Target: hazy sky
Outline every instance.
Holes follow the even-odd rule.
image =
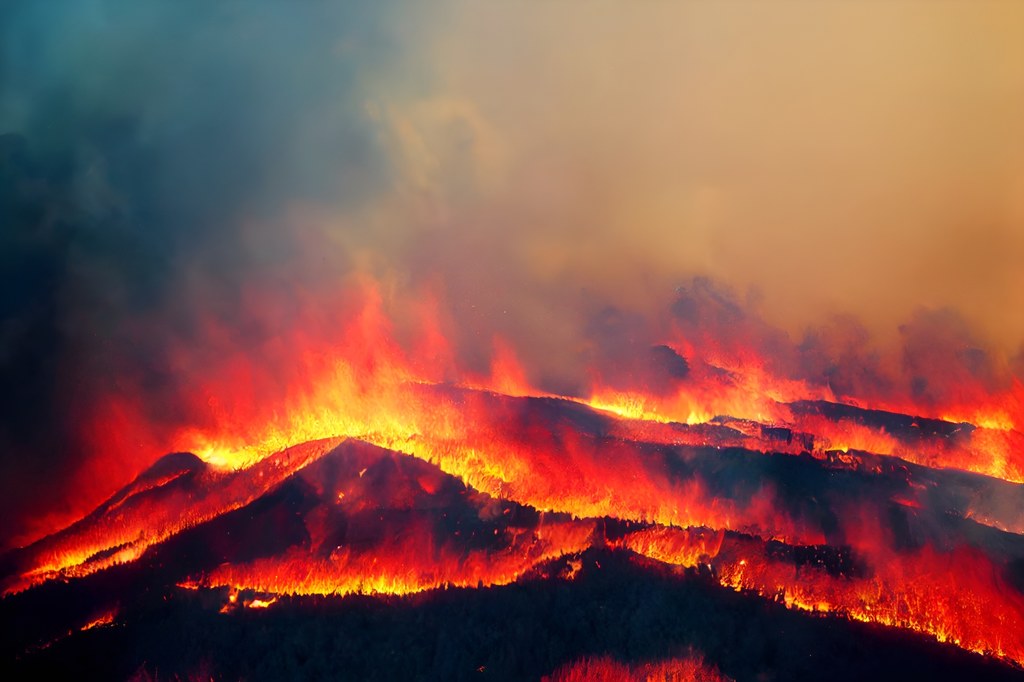
[[[1009,1],[807,2],[490,2],[453,4],[448,20],[429,25],[422,48],[435,80],[423,93],[379,93],[396,136],[406,177],[436,214],[436,229],[462,233],[489,232],[536,278],[555,285],[595,287],[610,295],[644,295],[693,270],[761,289],[767,313],[795,328],[835,311],[855,312],[876,330],[892,329],[918,306],[954,306],[1010,350],[1024,338],[1024,248],[1024,3]]]

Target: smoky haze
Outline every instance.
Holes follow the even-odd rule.
[[[486,366],[495,334],[511,340],[533,381],[551,390],[582,391],[588,365],[659,342],[676,297],[740,307],[765,341],[809,374],[833,372],[837,355],[853,357],[839,382],[893,374],[879,354],[901,359],[933,337],[970,352],[974,368],[996,384],[1022,367],[1024,289],[1024,5],[1014,2],[603,2],[287,3],[282,1],[147,3],[122,0],[23,2],[0,8],[0,264],[0,384],[2,488],[0,540],[26,529],[29,515],[69,512],[68,489],[75,476],[103,477],[77,439],[81,410],[119,385],[138,390],[154,422],[183,421],[191,376],[174,371],[169,349],[191,348],[206,361],[203,320],[216,319],[241,346],[274,332],[273,322],[252,322],[247,294],[254,286],[312,299],[344,286],[351,272],[369,272],[397,299],[436,293],[457,351],[471,367]],[[105,465],[112,491],[157,455]]]
[[[1024,7],[1014,2],[901,2],[637,3],[626,11],[617,3],[590,3],[584,13],[573,3],[534,3],[528,12],[512,3],[481,3],[462,13],[432,45],[443,84],[434,109],[473,131],[477,179],[492,182],[482,192],[491,228],[506,235],[535,277],[635,294],[641,272],[671,278],[697,270],[741,287],[757,286],[771,317],[794,331],[836,310],[857,314],[876,332],[892,331],[918,307],[956,306],[990,339],[1014,350],[1024,336],[1024,317],[1011,313],[1024,305],[1024,30]],[[451,183],[452,173],[441,171],[437,183]]]

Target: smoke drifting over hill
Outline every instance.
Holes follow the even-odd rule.
[[[827,386],[837,394],[942,405],[965,384],[1004,391],[1024,372],[1024,269],[1024,8],[1011,2],[771,3],[644,3],[625,10],[613,3],[431,3],[319,3],[299,11],[278,1],[156,4],[98,0],[87,2],[10,3],[0,10],[0,184],[2,307],[0,358],[1,545],[19,541],[87,511],[159,457],[159,449],[97,446],[94,415],[113,398],[134,400],[156,433],[210,419],[195,407],[194,392],[231,352],[279,369],[282,339],[330,339],[340,319],[359,311],[346,292],[372,278],[403,345],[423,342],[423,301],[460,367],[484,373],[496,355],[494,337],[515,350],[532,385],[567,394],[586,394],[596,366],[609,384],[657,374],[637,358],[675,332],[714,333],[763,350],[781,372]]]

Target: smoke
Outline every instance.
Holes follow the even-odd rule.
[[[535,385],[566,393],[584,391],[592,367],[640,357],[609,382],[685,372],[685,360],[650,349],[675,328],[727,329],[739,340],[754,340],[787,370],[852,394],[899,390],[937,400],[936,370],[951,363],[987,385],[1000,385],[1024,366],[1024,262],[1024,9],[1012,2],[739,3],[430,3],[287,2],[156,3],[110,0],[23,2],[0,9],[0,235],[0,410],[1,518],[18,530],[43,510],[70,509],[70,483],[91,476],[110,492],[149,462],[104,460],[102,471],[77,439],[84,413],[111,391],[136,394],[154,425],[191,419],[184,396],[223,346],[257,347],[287,324],[293,309],[331,300],[355,272],[383,281],[388,306],[426,294],[436,297],[460,361],[476,371],[487,367],[495,335],[512,341]],[[211,319],[221,332],[215,344],[209,337]]]
[[[471,229],[451,219],[455,232],[497,231],[530,278],[596,290],[632,304],[693,271],[760,292],[768,315],[795,333],[830,312],[857,314],[873,332],[892,332],[920,306],[958,308],[985,338],[1015,351],[1024,336],[1024,322],[1007,312],[1024,304],[1024,213],[1024,131],[1018,123],[1024,113],[1024,9],[1011,3],[909,2],[883,3],[644,3],[625,12],[616,3],[591,3],[585,13],[569,2],[523,9],[507,3],[483,3],[457,12],[457,19],[433,44],[446,98],[473,112],[472,128],[491,189],[479,192]],[[452,175],[444,168],[436,174],[438,185]]]
[[[951,311],[970,332],[970,345],[990,350],[999,366],[1024,351],[1024,317],[1010,313],[1024,304],[1024,132],[1024,9],[1011,3],[939,2],[873,4],[792,2],[770,4],[647,3],[624,10],[615,3],[591,2],[584,13],[572,3],[455,3],[444,26],[423,33],[422,51],[433,70],[431,87],[418,94],[392,90],[376,98],[402,189],[375,217],[390,236],[384,253],[407,283],[442,277],[469,344],[496,331],[517,341],[535,381],[578,386],[590,344],[579,336],[609,306],[650,319],[657,332],[674,288],[698,274],[729,284],[767,323],[795,339],[837,314],[853,318],[866,346],[895,359],[903,354],[902,324],[929,311]]]
[[[365,85],[403,53],[393,5],[313,2],[299,11],[286,2],[164,3],[96,0],[5,3],[0,12],[0,151],[0,275],[2,279],[0,342],[0,450],[3,468],[0,516],[12,524],[27,512],[73,504],[70,484],[87,456],[77,439],[83,414],[121,385],[138,391],[155,422],[181,419],[178,396],[188,391],[191,377],[175,373],[169,355],[171,348],[204,348],[204,320],[217,319],[243,344],[260,331],[247,324],[242,304],[250,282],[281,282],[297,289],[318,273],[284,220],[291,206],[305,202],[353,211],[391,189],[391,161],[366,106]],[[105,462],[93,477],[107,476],[108,492],[149,462]],[[329,266],[344,276],[348,254],[335,252]]]

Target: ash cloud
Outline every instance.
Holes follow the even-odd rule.
[[[83,410],[114,388],[137,393],[154,425],[189,421],[186,395],[222,346],[258,346],[287,324],[291,300],[324,301],[354,272],[370,272],[396,300],[436,292],[460,361],[485,371],[495,334],[512,342],[538,387],[565,393],[585,392],[593,365],[606,365],[610,383],[642,380],[661,390],[685,379],[686,360],[655,350],[676,325],[699,324],[753,340],[785,368],[851,392],[900,390],[935,399],[947,389],[933,378],[947,365],[997,386],[1024,368],[1024,292],[1024,9],[1015,3],[919,1],[880,3],[751,2],[743,7],[705,3],[589,3],[584,13],[573,3],[289,3],[273,0],[161,3],[108,0],[21,2],[0,7],[0,306],[0,467],[0,519],[17,528],[34,514],[69,504],[73,471],[94,472],[75,436]],[[111,492],[150,462],[106,462]],[[215,344],[206,334],[211,318],[223,332]],[[256,291],[275,292],[264,308]]]
[[[422,52],[435,73],[430,89],[384,98],[380,112],[402,191],[376,218],[396,226],[386,252],[410,285],[442,274],[470,346],[487,329],[516,340],[535,380],[577,386],[589,345],[579,335],[607,307],[642,315],[657,332],[673,289],[698,274],[754,295],[748,302],[776,332],[799,340],[807,329],[839,315],[854,321],[846,330],[889,357],[900,353],[908,333],[899,329],[923,310],[951,310],[1001,371],[1024,346],[1024,317],[1010,313],[1024,305],[1024,137],[1024,8],[1005,2],[964,3],[904,0],[885,4],[791,2],[718,6],[707,3],[647,3],[624,12],[615,2],[591,2],[586,13],[558,1],[524,9],[508,3],[450,3],[450,18],[441,29],[424,32]]]
[[[291,204],[302,201],[349,208],[371,200],[389,186],[390,163],[365,108],[364,83],[403,52],[394,29],[394,4],[310,3],[301,9],[284,2],[155,3],[121,0],[3,3],[0,19],[0,266],[0,389],[1,517],[11,522],[28,512],[61,507],[84,455],[75,439],[82,410],[127,379],[144,389],[154,421],[174,419],[177,394],[188,390],[188,378],[174,375],[166,354],[172,345],[202,348],[199,320],[212,317],[237,330],[240,344],[254,333],[244,327],[241,300],[248,282],[264,279],[296,282],[314,268],[300,264],[299,247],[281,219]],[[121,462],[111,473],[122,477],[146,463]],[[345,256],[333,255],[330,266],[344,273]]]

